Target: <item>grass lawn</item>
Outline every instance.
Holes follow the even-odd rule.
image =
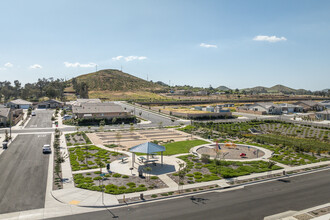
[[[164,155],[172,155],[185,153],[189,153],[189,150],[193,147],[200,145],[206,144],[209,143],[203,140],[189,140],[187,141],[180,141],[172,143],[165,144],[166,150],[164,153]]]

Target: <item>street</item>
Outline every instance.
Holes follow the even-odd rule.
[[[267,216],[290,210],[300,210],[330,202],[330,170],[283,179],[266,183],[249,186],[242,189],[220,193],[214,192],[177,199],[151,203],[134,206],[126,206],[122,208],[110,209],[107,211],[101,211],[56,218],[53,219],[75,219],[79,220],[90,219],[109,219],[116,215],[120,219],[198,219],[245,220],[255,220],[262,219]]]
[[[3,152],[0,156],[0,213],[6,213],[40,208],[44,208],[47,180],[49,159],[50,155],[44,155],[42,152],[42,146],[45,144],[50,144],[51,134],[43,134],[27,135],[19,134],[6,151]]]
[[[36,116],[31,116],[31,118],[27,125],[26,124],[26,128],[50,128],[52,127],[52,123],[51,118],[54,112],[54,110],[34,110],[34,111],[36,114]]]

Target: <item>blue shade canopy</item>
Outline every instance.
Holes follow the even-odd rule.
[[[166,150],[164,146],[162,146],[149,142],[141,144],[140,144],[131,148],[130,151],[131,152],[140,153],[144,153],[149,154],[157,152],[161,152]]]

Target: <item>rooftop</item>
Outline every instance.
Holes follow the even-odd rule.
[[[32,103],[28,101],[20,99],[18,99],[8,102],[14,104],[19,105],[32,105]]]

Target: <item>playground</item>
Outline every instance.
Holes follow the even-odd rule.
[[[255,146],[231,143],[220,143],[218,144],[214,144],[204,145],[194,149],[196,153],[200,155],[204,154],[208,155],[212,158],[216,158],[230,160],[257,160],[269,158],[271,155],[271,151],[270,151],[266,149]]]

